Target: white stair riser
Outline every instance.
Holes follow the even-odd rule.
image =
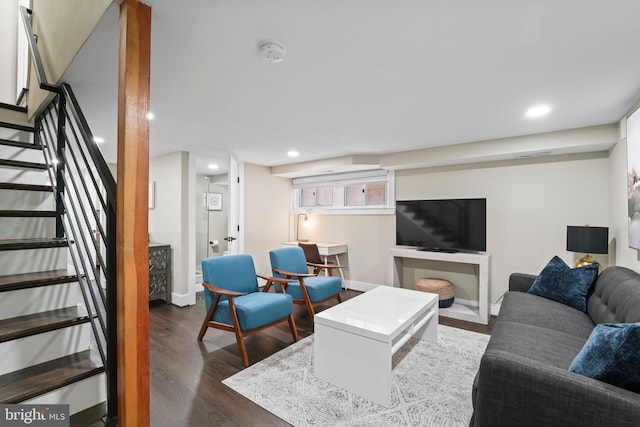
[[[29,162],[44,163],[44,155],[42,149],[34,149],[18,147],[0,144],[0,158],[7,160],[24,161]]]
[[[69,414],[72,415],[106,401],[106,374],[103,373],[53,391],[23,402],[23,404],[69,404]]]
[[[34,135],[32,132],[27,132],[8,128],[0,127],[0,138],[8,140],[24,142],[32,142]],[[0,117],[0,121],[4,121],[1,119]],[[17,123],[16,121],[12,123]]]
[[[45,170],[36,170],[0,167],[0,182],[15,183],[31,184],[46,185],[50,184],[47,171]]]
[[[43,238],[50,238],[55,236],[55,218],[25,218],[8,217],[0,219],[0,239]]]
[[[0,375],[42,363],[78,352],[86,350],[90,348],[92,330],[89,323],[82,324],[36,335],[0,343]]]
[[[0,189],[0,210],[54,210],[54,200],[52,192],[31,191],[9,190],[4,190]]]
[[[77,306],[81,299],[78,282],[73,282],[56,285],[44,286],[34,288],[11,291],[0,294],[0,320],[63,308]]]
[[[67,247],[61,248],[33,249],[9,251],[2,251],[0,258],[0,271],[3,275],[7,275],[63,269],[67,268]]]

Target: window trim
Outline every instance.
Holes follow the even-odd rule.
[[[302,213],[339,215],[390,215],[395,214],[395,171],[379,169],[375,170],[306,177],[293,179],[293,214]],[[345,206],[345,186],[350,185],[365,185],[375,183],[386,183],[386,201],[384,205]],[[310,206],[306,207],[300,206],[301,200],[301,189],[311,187],[333,187],[333,206]]]

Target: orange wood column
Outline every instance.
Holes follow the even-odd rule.
[[[148,192],[149,158],[149,129],[147,117],[150,95],[150,60],[151,8],[135,0],[124,0],[120,7],[119,79],[118,90],[117,220],[118,362],[118,401],[119,411],[118,424],[122,427],[148,427],[150,422],[149,401],[149,326],[148,295]]]

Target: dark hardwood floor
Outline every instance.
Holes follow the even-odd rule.
[[[151,427],[258,426],[290,426],[287,423],[243,397],[220,382],[226,378],[243,369],[237,348],[234,334],[212,329],[208,330],[202,342],[198,342],[196,338],[205,314],[204,301],[200,300],[193,307],[179,307],[155,302],[150,304],[150,397]],[[250,364],[254,364],[288,346],[293,342],[286,323],[245,338]],[[304,306],[295,305],[293,310],[301,339],[312,334],[313,328]],[[440,323],[451,326],[483,333],[491,333],[496,318],[493,318],[488,326],[440,317]],[[72,425],[101,425],[89,423],[81,415],[72,417]],[[361,294],[355,291],[343,291],[343,298],[348,299]],[[320,311],[334,304],[317,308]]]

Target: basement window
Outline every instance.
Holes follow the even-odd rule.
[[[367,171],[300,178],[293,179],[294,189],[294,209],[299,212],[326,214],[393,214],[395,207],[395,184],[393,171],[379,170]]]

